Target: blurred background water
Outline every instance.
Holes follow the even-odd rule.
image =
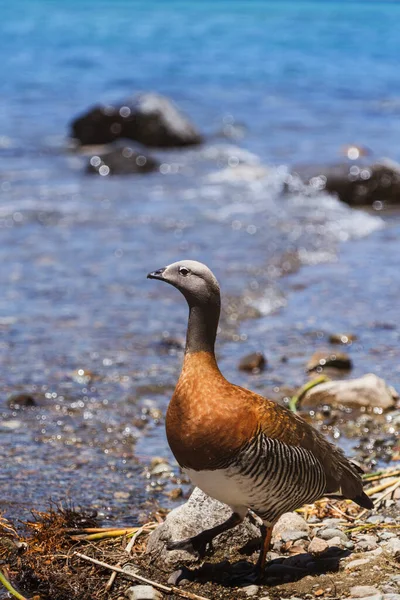
[[[400,389],[398,310],[400,221],[398,212],[380,214],[351,209],[325,193],[311,193],[300,185],[290,194],[283,194],[291,167],[300,163],[313,164],[341,160],[340,148],[352,142],[368,147],[374,156],[400,159],[400,81],[398,75],[400,5],[394,2],[308,2],[228,1],[201,2],[118,0],[114,2],[23,0],[1,4],[0,179],[0,323],[1,339],[0,508],[10,516],[64,497],[126,520],[134,519],[159,485],[142,474],[152,455],[170,456],[160,423],[182,361],[179,343],[186,329],[186,307],[177,293],[145,279],[146,273],[183,257],[205,261],[220,279],[227,307],[221,325],[220,363],[227,378],[267,394],[304,383],[304,366],[309,356],[333,331],[355,332],[359,341],[350,348],[357,376],[372,370]],[[150,175],[96,179],[83,174],[84,159],[66,151],[70,120],[96,102],[115,102],[138,91],[157,91],[171,97],[207,137],[205,145],[190,149],[152,152],[168,168]],[[265,351],[270,367],[257,377],[237,372],[238,358],[252,350]],[[22,392],[36,395],[40,407],[18,412],[7,407],[7,397]],[[239,178],[230,167],[238,164],[245,167]]]

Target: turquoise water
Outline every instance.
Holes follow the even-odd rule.
[[[353,211],[332,197],[297,186],[290,194],[283,193],[292,164],[338,161],[342,145],[354,142],[368,147],[374,156],[400,160],[400,82],[398,75],[400,4],[376,2],[118,2],[22,0],[1,4],[0,49],[2,76],[0,115],[0,355],[2,360],[0,410],[1,509],[11,516],[65,497],[128,522],[136,519],[140,509],[153,494],[142,472],[152,455],[170,456],[158,410],[164,411],[180,368],[181,354],[159,342],[164,337],[185,335],[186,308],[177,293],[145,279],[146,273],[180,258],[194,258],[210,264],[220,280],[227,306],[221,328],[219,359],[229,380],[269,393],[276,387],[302,385],[307,358],[331,331],[351,331],[362,341],[350,349],[357,375],[373,370],[400,388],[397,290],[399,286],[398,252],[400,237],[399,218]],[[172,166],[169,172],[129,178],[95,178],[84,175],[84,158],[66,151],[69,121],[93,103],[118,100],[145,89],[170,95],[208,137],[203,147],[155,153],[159,161]],[[269,358],[270,369],[255,378],[236,371],[240,356],[261,348]],[[7,408],[7,396],[21,392],[33,393],[41,406],[21,412]],[[289,256],[303,269],[283,279]],[[241,321],[241,314],[257,309],[260,318]],[[80,368],[92,372],[87,382],[76,376]],[[121,489],[129,497],[114,496]],[[227,167],[239,163],[241,170]]]
[[[398,74],[400,4],[393,2],[280,2],[256,1],[177,2],[173,1],[143,2],[128,1],[98,2],[87,0],[73,2],[29,1],[20,0],[15,3],[3,3],[0,48],[2,60],[2,110],[0,121],[2,135],[10,136],[15,147],[47,145],[49,136],[64,136],[69,120],[92,103],[118,99],[139,90],[153,89],[172,96],[205,131],[212,132],[220,128],[222,119],[231,115],[249,129],[244,145],[256,150],[269,163],[337,159],[339,146],[356,142],[368,146],[375,154],[399,158],[398,141],[400,134],[400,85]]]

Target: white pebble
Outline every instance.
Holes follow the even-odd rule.
[[[151,586],[145,585],[138,585],[130,587],[126,590],[125,594],[129,600],[162,600],[163,596],[160,592]]]

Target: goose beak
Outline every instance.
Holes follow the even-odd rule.
[[[148,279],[152,279],[163,280],[164,279],[163,275],[164,271],[165,273],[166,267],[164,267],[152,272],[148,273],[147,277]]]

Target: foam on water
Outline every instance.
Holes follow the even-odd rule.
[[[273,227],[282,225],[281,233],[286,232],[289,242],[296,243],[305,233],[310,238],[326,238],[325,242],[328,248],[334,241],[341,242],[365,236],[385,226],[384,221],[378,216],[351,209],[334,197],[309,185],[304,184],[292,175],[286,166],[273,167],[261,164],[260,158],[253,155],[250,164],[241,164],[211,173],[206,177],[206,185],[198,191],[199,196],[211,198],[226,198],[225,204],[218,208],[213,208],[206,213],[209,218],[224,221],[234,217],[237,228],[257,216],[257,229],[268,222],[268,218],[274,217]],[[313,259],[311,248],[299,247],[299,256],[306,264],[332,259],[333,250],[315,250]],[[236,148],[230,148],[230,152],[235,153]],[[240,148],[236,154],[240,155]],[[238,221],[239,216],[243,221]]]

